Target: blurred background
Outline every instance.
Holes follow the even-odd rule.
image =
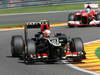
[[[91,2],[98,1],[96,2],[100,1],[100,0],[0,0],[0,9],[11,8],[25,7],[38,6],[42,6],[55,5],[68,4],[66,3],[70,4],[73,4],[83,2]]]

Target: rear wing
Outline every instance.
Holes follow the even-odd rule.
[[[49,26],[49,21],[47,20],[42,20],[39,22],[28,22],[25,24],[25,28],[31,29],[32,28],[40,28],[41,26],[41,24],[48,24]]]
[[[41,22],[29,22],[25,24],[25,28],[29,29],[36,28],[40,28],[41,26]]]
[[[26,48],[27,54],[28,52],[28,48],[27,50],[28,46],[27,44],[28,38],[28,29],[36,28],[40,28],[42,24],[48,24],[49,26],[49,21],[47,20],[42,20],[39,22],[27,22],[24,26],[24,35]]]
[[[25,40],[26,50],[28,54],[28,50],[27,47],[28,48],[27,44],[28,36],[28,29],[39,28],[41,27],[41,23],[39,22],[27,22],[24,26],[24,36]]]

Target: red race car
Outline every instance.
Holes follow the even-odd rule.
[[[100,13],[95,11],[96,10],[92,10],[91,7],[88,6],[86,9],[80,12],[70,13],[68,16],[68,25],[69,27],[82,26],[100,26]]]

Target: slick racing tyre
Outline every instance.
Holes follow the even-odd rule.
[[[14,35],[16,36],[12,36],[11,43],[11,51],[12,57],[20,57],[20,56],[22,53],[24,49],[24,44],[23,37],[19,35]]]
[[[68,21],[74,21],[74,14],[72,13],[71,12],[68,16]]]
[[[70,48],[71,52],[80,52],[84,50],[84,48],[82,40],[79,38],[73,38],[70,43]]]
[[[70,48],[71,52],[78,52],[78,56],[73,59],[74,62],[81,62],[81,60],[86,59],[85,53],[86,54],[84,50],[84,48],[82,40],[79,38],[73,38],[70,43]]]
[[[33,57],[34,59],[35,51],[36,49],[35,44],[33,40],[29,39],[27,42],[27,53],[25,54],[24,61],[26,64],[33,64],[34,62]],[[31,56],[32,55],[34,56]]]
[[[35,54],[36,47],[34,41],[30,39],[29,39],[27,43],[28,54]]]
[[[99,12],[96,16],[96,20],[100,20],[100,14]]]
[[[74,21],[74,14],[72,13],[71,12],[68,16],[68,21]],[[71,28],[75,27],[73,26],[68,23],[68,27]]]

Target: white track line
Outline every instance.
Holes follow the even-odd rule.
[[[83,69],[80,68],[72,64],[67,64],[65,65],[76,70],[80,71],[94,75],[100,75],[99,73],[94,72]],[[63,60],[62,63],[67,63],[67,62]]]
[[[99,73],[94,72],[83,69],[80,68],[72,64],[66,64],[66,66],[70,67],[76,70],[80,71],[91,74],[92,75],[100,75]],[[66,63],[66,61],[61,61],[64,63]]]
[[[98,73],[90,71],[83,69],[80,68],[72,64],[66,64],[66,66],[73,68],[73,69],[81,71],[87,73],[94,75],[100,75],[100,73]],[[95,42],[100,41],[100,39],[96,40],[85,43],[83,44],[87,44]],[[62,62],[65,63],[67,62],[63,60]]]

